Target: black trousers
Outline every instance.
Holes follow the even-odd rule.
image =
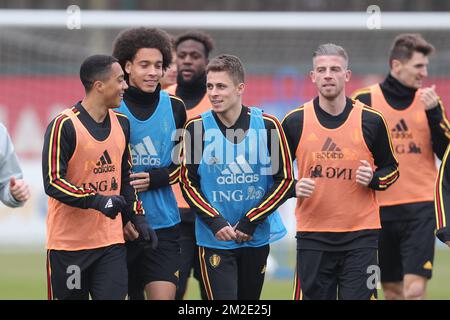
[[[116,244],[109,246],[100,248],[76,251],[54,250],[48,250],[47,255],[48,291],[48,298],[60,300],[88,300],[90,295],[93,300],[124,300],[127,294],[128,278],[126,259],[126,250],[124,244]]]
[[[377,249],[373,248],[362,248],[344,251],[328,251],[297,249],[297,269],[294,286],[294,300],[372,300],[377,299],[377,286],[379,279],[379,270],[377,262]]]
[[[176,295],[176,300],[183,300],[187,287],[187,283],[192,272],[195,279],[199,282],[200,292],[202,300],[207,300],[207,296],[202,283],[198,252],[198,246],[196,245],[195,230],[195,221],[184,221],[182,220],[180,224],[180,236],[179,241],[181,249],[181,259],[178,285]]]
[[[269,244],[261,247],[245,247],[236,249],[226,250],[203,247],[199,247],[199,255],[203,284],[209,300],[258,300],[262,291],[265,275],[266,264],[270,249]]]

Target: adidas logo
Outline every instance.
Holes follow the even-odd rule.
[[[408,127],[404,119],[401,119],[392,130],[394,132],[403,132],[408,131]]]
[[[252,169],[246,160],[244,156],[240,155],[236,159],[235,161],[227,165],[227,167],[221,172],[222,176],[217,177],[217,184],[245,184],[257,182],[259,181],[259,175],[254,173]]]
[[[324,144],[322,148],[322,151],[333,151],[340,152],[341,150],[332,140],[332,139],[328,137]]]
[[[93,170],[93,174],[97,174],[109,172],[113,172],[115,171],[115,167],[112,163],[112,161],[109,154],[107,150],[105,150],[99,160],[96,164],[97,168],[96,166]]]
[[[395,127],[391,129],[393,139],[412,139],[412,133],[409,132],[409,129],[404,119],[401,119],[395,126]]]
[[[342,159],[344,156],[341,149],[333,141],[329,136],[322,147],[321,152],[316,152],[315,155],[316,159]]]
[[[107,208],[112,208],[113,206],[112,200],[110,197],[105,206],[105,210]]]
[[[423,266],[424,269],[427,270],[432,270],[433,268],[431,261],[427,261]]]
[[[253,173],[253,171],[244,157],[244,156],[241,155],[236,158],[235,162],[232,163],[228,165],[228,168],[224,169],[221,174],[227,175],[232,174],[236,174],[247,173],[245,174]]]
[[[100,158],[100,160],[95,164],[98,166],[109,164],[113,163],[112,162],[108,152],[105,150],[103,154]]]
[[[161,161],[159,157],[155,147],[150,137],[148,136],[143,139],[141,143],[136,144],[132,146],[131,151],[132,160],[134,165],[140,165],[159,166]]]

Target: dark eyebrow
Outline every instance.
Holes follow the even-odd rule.
[[[142,64],[143,63],[149,64],[152,62],[148,60],[141,60],[136,63]],[[155,64],[162,63],[164,62],[161,60],[159,60],[155,62]]]

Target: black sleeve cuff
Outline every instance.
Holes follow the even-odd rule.
[[[135,204],[128,204],[126,209],[121,212],[122,220],[122,225],[125,226],[128,222],[132,220],[132,216],[136,214],[133,213],[133,205]]]
[[[250,236],[252,236],[256,229],[258,225],[258,224],[253,223],[245,216],[243,217],[242,217],[237,225],[236,230],[238,230]]]
[[[167,168],[159,168],[157,169],[153,169],[149,171],[148,171],[150,179],[150,185],[148,190],[152,190],[159,189],[159,188],[169,186],[169,173]]]
[[[434,127],[438,127],[439,128],[440,123],[443,117],[442,113],[442,109],[438,106],[441,106],[438,104],[433,108],[425,111],[429,126],[432,128]]]
[[[292,198],[296,198],[297,197],[296,192],[296,185],[298,182],[298,180],[296,179],[294,179],[293,183],[288,193],[288,195],[286,199]]]
[[[222,216],[221,216],[210,219],[208,219],[208,221],[203,220],[208,226],[210,228],[214,235],[223,228],[230,225],[229,224]]]
[[[379,187],[379,178],[375,176],[375,173],[374,175],[368,186],[370,188],[374,190],[380,191],[381,189]]]
[[[96,194],[90,197],[87,197],[86,202],[87,208],[91,208],[96,210],[100,210],[98,209],[101,205],[101,202],[104,198],[104,196],[100,194]]]
[[[122,215],[122,225],[123,227],[131,220],[129,214],[125,213],[127,212],[122,212],[121,217]]]
[[[428,118],[440,118],[441,116],[441,109],[438,107],[441,105],[437,104],[436,106],[430,109],[426,110],[426,114]]]

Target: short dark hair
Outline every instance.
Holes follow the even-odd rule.
[[[177,49],[180,44],[181,43],[187,40],[193,40],[202,43],[204,47],[205,57],[208,58],[209,54],[214,48],[214,42],[211,36],[208,34],[202,31],[194,30],[190,30],[176,37],[175,42],[175,49]]]
[[[134,28],[125,30],[120,33],[115,40],[113,46],[113,56],[117,58],[123,70],[125,70],[125,65],[127,61],[133,61],[138,50],[142,48],[151,48],[159,50],[162,53],[163,61],[162,67],[165,71],[172,61],[172,52],[171,50],[172,46],[169,34],[162,29],[141,27],[139,28]]]
[[[345,49],[341,46],[331,43],[326,43],[328,44],[323,44],[319,45],[315,51],[313,53],[313,59],[319,56],[338,56],[342,57],[347,65],[348,67],[348,62],[349,60],[348,55]]]
[[[102,81],[106,80],[109,76],[111,72],[111,68],[112,64],[118,62],[118,60],[112,56],[108,55],[93,55],[86,58],[81,65],[80,70],[80,79],[84,87],[86,92],[90,92],[95,81]]]
[[[211,72],[209,71],[215,72],[219,72],[223,71],[228,73],[234,82],[235,84],[244,83],[245,78],[245,74],[243,66],[241,60],[237,57],[232,55],[224,54],[212,59],[209,63],[206,68],[206,73]]]
[[[407,33],[398,35],[394,40],[389,54],[389,65],[392,66],[392,60],[398,60],[403,62],[410,60],[414,52],[419,52],[427,56],[434,52],[435,48],[423,38],[421,34],[414,34]]]

